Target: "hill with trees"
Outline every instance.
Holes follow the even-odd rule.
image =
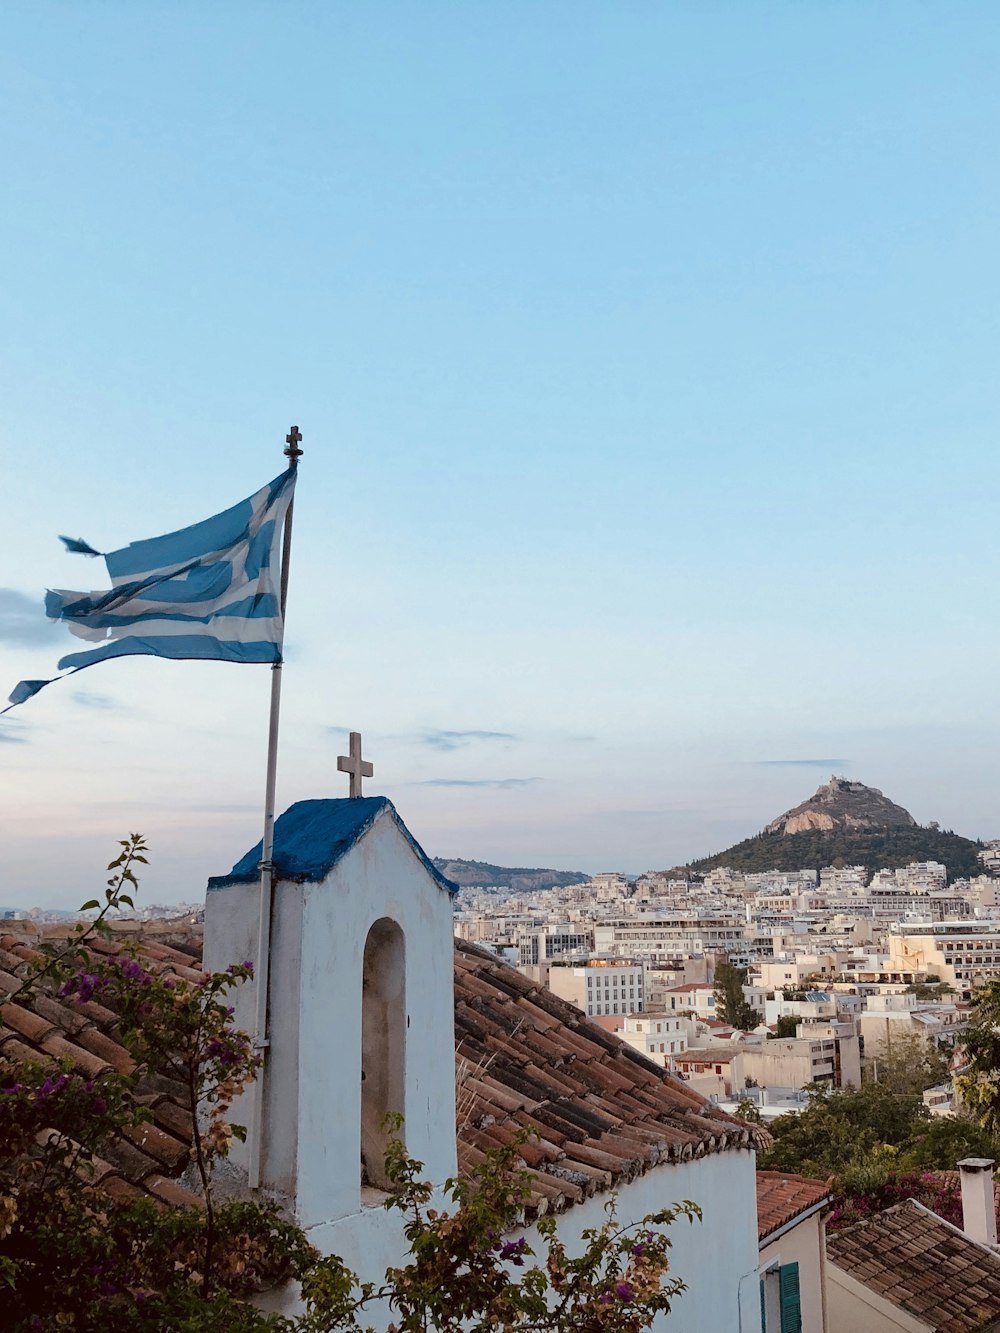
[[[907,811],[889,800],[879,790],[835,776],[806,801],[769,823],[763,831],[717,854],[691,862],[687,870],[698,875],[722,866],[744,873],[817,869],[831,865],[864,865],[871,874],[882,868],[896,868],[918,861],[939,861],[947,867],[950,879],[973,876],[982,870],[976,858],[983,844],[932,824],[923,828]]]
[[[912,829],[823,832],[816,830],[788,835],[762,832],[715,855],[689,863],[689,871],[702,874],[717,867],[726,866],[743,873],[816,869],[832,865],[865,865],[870,874],[880,869],[901,867],[917,861],[938,861],[947,866],[950,879],[974,876],[982,870],[976,859],[982,844],[950,832],[918,827]]]
[[[582,872],[561,871],[543,868],[518,868],[504,867],[488,863],[458,858],[451,859],[435,857],[432,862],[444,876],[463,887],[480,887],[503,886],[522,892],[535,892],[545,889],[589,882],[590,876]]]

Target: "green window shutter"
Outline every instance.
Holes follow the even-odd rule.
[[[798,1262],[782,1266],[779,1271],[780,1304],[781,1314],[781,1333],[801,1333],[802,1327]]]

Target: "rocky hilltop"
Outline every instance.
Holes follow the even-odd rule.
[[[819,869],[831,865],[864,865],[871,874],[882,868],[894,868],[921,861],[936,861],[946,865],[951,879],[976,875],[981,869],[976,858],[982,844],[932,824],[923,828],[910,813],[875,788],[835,776],[807,800],[770,822],[761,832],[717,854],[691,863],[687,871],[696,875],[724,865],[742,873]]]
[[[521,893],[537,892],[544,889],[589,882],[590,876],[581,872],[571,872],[540,868],[511,868],[471,860],[434,857],[432,862],[446,877],[463,887],[507,886]]]
[[[884,796],[880,790],[834,775],[828,783],[821,785],[811,797],[765,826],[764,833],[792,835],[812,830],[859,830],[917,828],[917,823],[910,813]]]

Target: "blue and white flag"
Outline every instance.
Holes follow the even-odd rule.
[[[62,657],[58,669],[79,670],[110,658],[135,655],[272,664],[281,661],[283,633],[279,588],[281,531],[294,488],[296,469],[290,468],[261,490],[224,512],[180,531],[138,542],[104,555],[113,588],[106,592],[48,591],[45,601],[46,614],[95,646]],[[21,681],[9,697],[12,706],[33,696],[50,681]],[[69,551],[95,556],[100,554],[82,540],[61,538]]]

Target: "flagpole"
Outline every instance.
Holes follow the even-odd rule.
[[[272,665],[263,835],[262,839],[258,945],[255,973],[256,988],[255,1047],[260,1061],[253,1087],[250,1132],[249,1185],[251,1189],[259,1189],[264,1127],[266,1059],[269,1043],[267,1026],[269,989],[269,969],[273,868],[272,862],[278,733],[282,671],[282,659]],[[294,491],[285,516],[280,577],[280,611],[283,641],[289,572],[294,496]],[[292,469],[297,469],[298,461],[303,452],[299,446],[302,437],[297,426],[292,426],[286,438],[285,454]]]

